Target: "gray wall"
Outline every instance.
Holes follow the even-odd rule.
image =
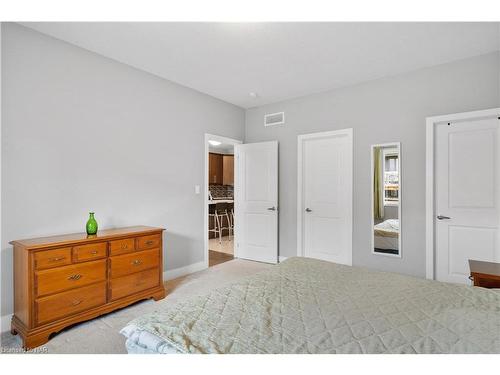
[[[244,135],[244,111],[237,107],[138,70],[14,24],[4,24],[2,31],[3,42],[2,61],[3,88],[2,107],[2,244],[1,257],[2,299],[1,316],[12,312],[12,250],[7,241],[15,239],[84,230],[88,212],[94,210],[101,228],[139,224],[166,227],[165,254],[166,269],[172,269],[203,261],[204,222],[203,217],[203,194],[194,195],[194,185],[204,185],[204,132],[242,139]]]
[[[3,41],[2,36],[2,26],[4,24],[0,21],[0,170],[2,158],[1,151],[1,142],[2,120],[3,117],[2,112],[3,109],[1,104],[2,102],[2,87],[3,89],[2,80],[2,45]],[[0,333],[4,331],[7,327],[4,328],[4,319],[1,314],[3,302],[3,294],[4,296],[3,287],[3,279],[0,273]],[[0,245],[2,244],[2,234],[1,227],[2,223],[1,216],[2,205],[1,194],[1,169],[0,171]],[[3,248],[0,246],[0,272],[4,271],[3,270],[2,261],[3,255],[1,249]],[[9,299],[11,295],[9,291]],[[1,335],[0,338],[1,341]]]
[[[399,207],[397,206],[384,206],[384,220],[391,219],[397,219],[398,217],[398,213]]]
[[[280,256],[292,256],[296,254],[297,136],[301,134],[346,128],[354,128],[353,256],[353,265],[355,265],[425,277],[425,118],[429,116],[483,109],[500,106],[499,82],[500,66],[499,53],[487,55],[434,67],[395,77],[372,81],[364,84],[251,109],[246,112],[246,142],[279,140],[279,156]],[[370,144],[401,141],[403,186],[402,197],[402,259],[370,254]],[[286,125],[264,128],[263,123],[263,114],[285,111]]]

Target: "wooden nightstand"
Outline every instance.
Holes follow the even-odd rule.
[[[470,274],[470,278],[473,282],[475,286],[487,288],[500,288],[500,263],[488,262],[473,260],[469,260]]]

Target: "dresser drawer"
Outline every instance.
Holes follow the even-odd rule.
[[[142,271],[151,268],[159,266],[159,249],[155,249],[151,250],[147,250],[125,255],[122,255],[110,258],[111,266],[111,277],[114,278]]]
[[[41,296],[59,292],[79,287],[100,281],[106,280],[106,259],[74,265],[71,265],[58,268],[39,271],[35,272],[35,288],[37,292],[36,295]]]
[[[161,235],[152,235],[148,236],[139,237],[136,239],[137,243],[137,249],[140,250],[148,249],[153,248],[158,248],[160,245],[161,239]]]
[[[151,269],[126,276],[113,279],[110,281],[111,300],[119,299],[139,292],[148,289],[153,288],[159,285],[159,269]]]
[[[133,252],[135,249],[135,241],[132,237],[127,239],[111,241],[110,242],[110,256],[118,255]]]
[[[71,264],[71,247],[63,248],[55,249],[51,250],[41,251],[34,253],[35,269],[39,270]]]
[[[106,282],[92,285],[42,298],[36,299],[36,310],[37,324],[39,325],[95,307],[102,305],[106,303]]]
[[[73,247],[73,258],[74,262],[81,262],[99,259],[105,258],[107,255],[107,242],[103,242],[99,243],[77,246]]]

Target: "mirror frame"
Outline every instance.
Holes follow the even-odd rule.
[[[370,177],[370,202],[371,206],[370,210],[371,214],[370,221],[371,225],[370,230],[371,230],[370,234],[371,252],[372,254],[391,257],[396,258],[402,258],[402,189],[403,185],[402,178],[402,161],[401,142],[388,142],[390,143],[377,144],[373,144],[370,149],[371,153],[370,160],[371,158]],[[398,208],[399,230],[398,245],[399,249],[398,254],[381,253],[375,251],[374,242],[374,206],[373,202],[374,196],[373,191],[374,169],[374,150],[378,147],[395,147],[398,149],[399,159],[399,201]]]

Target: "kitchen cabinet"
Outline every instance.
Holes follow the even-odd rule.
[[[223,155],[223,185],[229,185],[233,186],[234,184],[234,155]]]
[[[231,185],[232,187],[234,184],[234,155],[226,155],[213,153],[209,153],[209,184]]]
[[[223,184],[223,155],[221,154],[209,153],[209,176],[208,176],[210,184]]]

